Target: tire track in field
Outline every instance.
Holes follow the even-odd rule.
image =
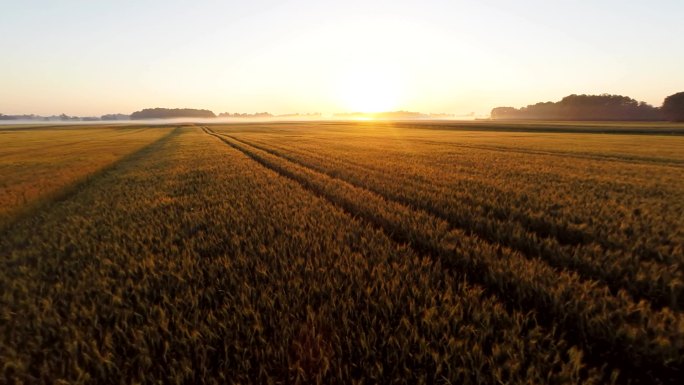
[[[216,133],[207,127],[201,127],[204,132],[216,138],[231,148],[243,154],[258,165],[275,173],[279,176],[294,182],[306,191],[336,207],[349,216],[367,223],[372,227],[386,234],[389,239],[400,244],[406,244],[419,255],[425,255],[437,259],[442,258],[434,253],[434,248],[422,243],[417,239],[412,239],[408,235],[389,226],[389,223],[383,221],[349,205],[317,187],[315,182],[312,182],[305,177],[281,168],[238,144],[232,142],[227,138],[234,139],[230,136]],[[467,270],[459,269],[445,260],[442,265],[450,269],[465,271],[469,284],[476,285],[481,288],[495,299],[506,305],[507,311],[519,307],[503,300],[497,290],[492,290],[486,283],[471,276]],[[606,361],[600,360],[592,361],[590,356],[584,360],[591,367],[601,367]],[[535,321],[543,329],[550,329],[549,325],[543,321],[539,322],[542,317],[534,315]],[[355,187],[342,179],[339,183]],[[566,335],[562,335],[571,343],[576,343],[570,338]],[[525,314],[529,309],[516,309]],[[337,178],[329,178],[335,180]]]
[[[459,196],[459,202],[463,202],[470,206],[480,207],[499,221],[510,220],[512,216],[518,224],[528,231],[534,233],[543,238],[556,238],[561,245],[569,245],[574,246],[598,241],[594,235],[585,231],[563,227],[558,223],[548,222],[541,218],[530,217],[518,211],[509,211],[501,212],[495,207],[485,202],[475,200],[470,196]],[[320,157],[317,153],[307,150],[296,150],[276,145],[269,147],[261,141],[252,141],[248,144],[263,150],[280,156],[299,164],[305,162],[285,153],[298,153],[303,156]],[[349,159],[342,159],[359,169],[375,173],[384,173],[384,169]],[[435,182],[417,175],[406,183],[414,185],[429,184]],[[491,189],[500,194],[505,194],[509,192],[492,185],[479,183],[480,187]],[[307,163],[309,168],[313,168],[335,178],[337,174],[333,175],[312,163]],[[557,235],[543,229],[545,227],[561,227]],[[617,248],[614,246],[601,243],[604,248]],[[334,160],[343,161],[338,156]],[[245,143],[244,139],[236,139]],[[449,185],[440,185],[445,188]]]
[[[575,258],[572,250],[568,250],[555,238],[538,234],[543,242],[534,242],[534,238],[520,241],[512,231],[510,236],[499,240],[491,227],[473,222],[467,222],[463,219],[455,218],[424,202],[400,197],[382,191],[374,186],[361,184],[346,177],[331,173],[325,169],[264,146],[254,144],[227,134],[217,134],[255,148],[291,162],[308,169],[345,182],[357,188],[369,191],[388,200],[412,208],[419,209],[449,224],[452,228],[464,231],[468,235],[476,237],[494,246],[502,245],[518,252],[530,259],[538,258],[550,266],[562,270],[576,272],[582,277],[601,282],[607,285],[613,294],[617,294],[621,289],[625,290],[637,300],[648,300],[653,308],[660,310],[665,307],[679,308],[684,299],[680,297],[678,302],[673,303],[669,295],[669,289],[665,283],[651,287],[649,282],[645,284],[639,284],[636,276],[639,272],[627,272],[619,270],[603,268],[599,259],[592,263],[592,258]],[[640,271],[650,271],[642,267]],[[546,242],[552,242],[549,247]]]
[[[562,327],[567,340],[583,349],[589,364],[598,368],[607,364],[609,368],[619,369],[625,377],[638,383],[674,383],[680,373],[682,337],[676,325],[668,325],[662,317],[667,317],[648,308],[642,318],[629,322],[624,313],[636,305],[623,298],[614,297],[599,284],[582,280],[576,275],[559,272],[545,264],[535,263],[503,247],[488,245],[466,235],[450,233],[447,225],[421,210],[410,208],[363,189],[268,154],[287,163],[280,165],[242,144],[202,127],[205,132],[246,155],[258,164],[294,181],[315,195],[327,200],[350,215],[361,219],[385,233],[396,242],[409,245],[420,255],[428,255],[440,260],[445,267],[467,273],[468,280],[482,286],[510,309],[534,310],[537,322],[547,329]],[[653,346],[653,338],[673,339],[671,346]],[[606,313],[607,309],[621,312],[617,314]],[[316,182],[313,178],[318,177],[326,181]]]
[[[62,187],[47,196],[41,198],[36,202],[23,209],[21,209],[12,215],[12,219],[0,225],[0,237],[4,237],[15,224],[21,221],[29,219],[39,212],[48,209],[53,205],[68,199],[89,185],[95,180],[115,170],[121,164],[137,158],[153,149],[162,145],[173,137],[179,134],[180,125],[178,126],[161,137],[147,144],[131,153],[129,153],[109,164]]]

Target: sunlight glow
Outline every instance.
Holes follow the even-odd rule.
[[[350,69],[337,79],[338,83],[335,87],[334,92],[340,109],[349,111],[360,112],[378,112],[395,110],[400,108],[402,81],[399,75],[391,69],[387,69],[383,70],[382,66],[368,67]]]
[[[662,0],[654,7],[651,1],[581,0],[554,2],[534,0],[510,1],[421,0],[327,1],[297,0],[222,1],[208,0],[90,1],[66,0],[61,2],[41,1],[4,1],[0,15],[0,46],[4,47],[0,67],[0,113],[7,115],[21,114],[98,116],[116,113],[126,114],[152,107],[209,109],[215,112],[291,114],[296,113],[320,113],[328,117],[339,113],[403,111],[455,114],[458,118],[488,117],[492,109],[501,106],[521,107],[538,102],[556,101],[570,94],[621,94],[658,106],[684,84],[684,50],[670,49],[682,45],[679,36],[684,36],[684,0]]]

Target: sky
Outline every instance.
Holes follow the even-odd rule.
[[[629,1],[597,0],[502,0],[284,1],[257,0],[243,1],[120,0],[116,1],[36,0],[0,0],[0,114],[24,114],[97,116],[107,113],[128,113],[148,107],[205,108],[218,112],[323,113],[400,110],[485,116],[494,106],[523,106],[541,101],[556,101],[572,93],[606,93],[626,95],[659,107],[666,96],[684,90],[684,0]]]

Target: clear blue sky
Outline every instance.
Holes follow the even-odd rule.
[[[0,0],[0,114],[22,113],[88,115],[131,111],[153,106],[210,108],[216,112],[325,112],[402,109],[414,111],[487,114],[492,107],[504,105],[517,107],[539,101],[557,100],[570,93],[618,93],[659,106],[665,96],[684,90],[684,0],[628,1],[599,0],[439,1],[186,1],[172,0],[74,1]]]

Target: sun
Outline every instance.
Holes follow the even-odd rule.
[[[349,112],[379,112],[392,111],[397,109],[401,101],[401,79],[393,71],[380,68],[358,68],[347,72],[337,78],[337,84],[335,88],[335,96],[341,108]]]

